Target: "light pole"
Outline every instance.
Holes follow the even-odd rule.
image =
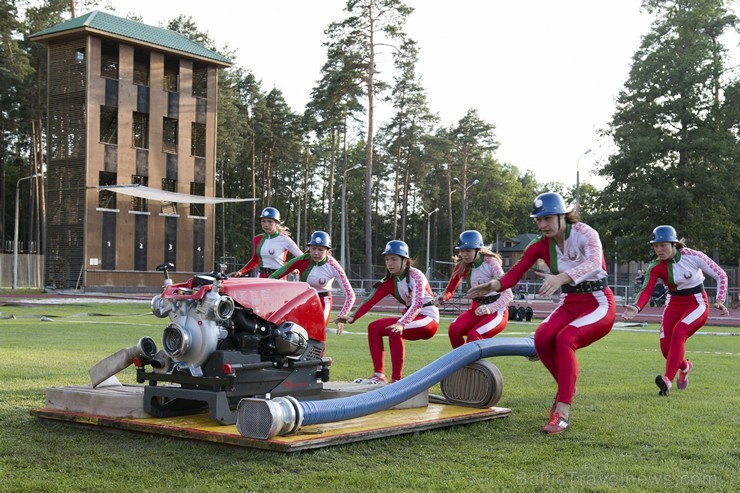
[[[301,200],[300,195],[293,190],[293,188],[288,185],[285,186],[290,190],[291,194],[296,196],[298,200],[297,224],[296,235],[296,242],[298,243],[300,242],[301,234]]]
[[[579,171],[579,167],[580,159],[584,156],[593,151],[589,147],[577,160],[577,164],[576,185],[576,210],[580,212],[580,188]]]
[[[448,208],[450,236],[450,248],[451,246],[450,255],[451,257],[454,256],[454,240],[453,227],[452,202],[451,197],[453,193],[457,191],[457,189],[451,189],[449,193],[448,200]]]
[[[425,275],[429,278],[430,270],[430,219],[431,215],[439,211],[439,208],[435,208],[432,212],[428,212],[421,206],[422,211],[427,214],[427,237],[426,260],[426,270]]]
[[[499,254],[499,230],[498,225],[495,221],[491,220],[488,221],[493,225],[495,229],[496,247],[495,252]]]
[[[473,182],[462,190],[463,194],[462,202],[463,200],[462,209],[462,231],[466,231],[466,213],[468,197],[468,190],[473,186],[480,182],[477,178]],[[461,184],[459,179],[454,178],[457,182]]]
[[[357,164],[349,168],[344,170],[343,174],[341,208],[341,229],[340,252],[340,264],[343,270],[346,268],[345,261],[347,249],[346,248],[347,239],[346,230],[347,226],[346,217],[346,190],[347,172],[360,168],[363,164]]]
[[[12,265],[12,290],[17,289],[17,277],[18,243],[19,215],[19,189],[21,181],[42,176],[40,172],[35,174],[18,179],[17,181],[15,199],[15,209],[14,232],[13,254]]]

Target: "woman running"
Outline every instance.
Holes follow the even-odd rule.
[[[660,349],[666,361],[665,373],[656,377],[655,381],[661,396],[669,395],[674,377],[678,374],[677,387],[680,391],[688,387],[689,376],[695,365],[684,357],[686,341],[700,328],[706,323],[709,313],[709,301],[703,285],[706,273],[717,281],[717,291],[714,306],[726,316],[730,314],[725,305],[728,285],[727,273],[704,253],[687,248],[683,242],[678,240],[676,231],[671,225],[660,225],[653,230],[650,242],[657,258],[649,265],[646,275],[646,280],[637,296],[635,305],[625,305],[625,310],[622,316],[625,320],[631,320],[649,301],[658,278],[670,289],[665,303],[660,330]]]
[[[578,363],[575,350],[585,347],[609,334],[615,320],[616,310],[613,294],[607,284],[606,266],[598,233],[587,225],[581,222],[577,211],[567,209],[561,196],[550,192],[539,195],[535,200],[531,215],[542,233],[526,247],[520,260],[500,279],[471,288],[466,296],[474,298],[493,290],[498,292],[513,287],[538,260],[543,259],[551,273],[536,272],[544,280],[538,294],[548,298],[561,289],[559,305],[537,328],[535,334],[535,347],[539,358],[557,383],[557,393],[551,409],[550,419],[542,431],[551,435],[560,433],[570,426],[569,413],[578,375]]]

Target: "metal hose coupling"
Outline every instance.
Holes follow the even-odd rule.
[[[258,439],[270,439],[277,435],[285,435],[295,432],[303,423],[303,411],[297,400],[289,395],[272,399],[247,398],[241,399],[237,407],[237,416],[236,425],[237,429],[242,436]]]

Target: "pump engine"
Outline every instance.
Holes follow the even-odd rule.
[[[184,283],[172,284],[167,273],[170,264],[157,268],[164,271],[166,280],[163,293],[151,299],[151,308],[156,317],[170,319],[162,334],[162,349],[157,351],[156,345],[148,343],[135,359],[138,383],[146,383],[144,393],[144,410],[158,418],[203,412],[207,407],[210,417],[223,424],[235,424],[237,403],[245,397],[291,396],[299,400],[319,399],[324,383],[328,381],[331,359],[324,356],[326,334],[323,309],[315,290],[305,283],[255,278],[230,278],[218,273],[198,275]]]

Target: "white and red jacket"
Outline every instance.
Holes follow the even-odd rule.
[[[725,302],[728,288],[728,278],[726,272],[705,254],[701,252],[687,248],[677,249],[675,257],[671,260],[653,261],[648,267],[646,274],[646,280],[637,296],[635,305],[641,310],[648,303],[657,279],[662,279],[672,294],[698,287],[704,283],[705,273],[717,281],[717,287],[716,302]]]
[[[248,262],[240,271],[242,276],[255,267],[277,270],[284,265],[289,251],[295,258],[304,254],[291,238],[282,233],[278,232],[271,235],[265,234],[256,235],[253,240],[253,256]]]
[[[521,258],[500,280],[502,289],[510,288],[516,285],[526,272],[530,268],[540,259],[544,260],[552,274],[566,273],[571,277],[573,286],[584,281],[598,281],[607,277],[606,265],[601,242],[597,231],[584,223],[580,222],[566,225],[563,251],[559,248],[555,240],[541,234],[526,247]]]
[[[449,300],[453,295],[463,278],[465,278],[469,288],[484,284],[494,279],[498,279],[505,274],[499,262],[493,257],[485,255],[478,255],[478,258],[471,264],[466,264],[460,272],[452,276],[444,293],[444,299]],[[511,289],[506,289],[499,293],[493,290],[481,298],[493,296],[500,294],[499,298],[492,303],[486,305],[492,314],[501,310],[508,309],[508,304],[514,297]]]
[[[356,298],[355,293],[344,271],[341,266],[333,257],[328,255],[323,261],[317,263],[311,257],[309,253],[306,253],[293,259],[271,275],[270,278],[277,279],[281,278],[295,270],[300,271],[300,280],[307,283],[317,291],[321,295],[331,292],[334,280],[338,278],[345,295],[344,305],[337,316],[346,317],[353,305]]]
[[[434,296],[425,275],[418,269],[411,267],[408,271],[408,277],[405,272],[401,276],[391,275],[371,292],[369,296],[360,304],[351,316],[356,320],[366,313],[385,296],[392,296],[400,303],[408,307],[397,323],[405,326],[421,315],[427,316],[439,322],[439,312],[434,303]]]

